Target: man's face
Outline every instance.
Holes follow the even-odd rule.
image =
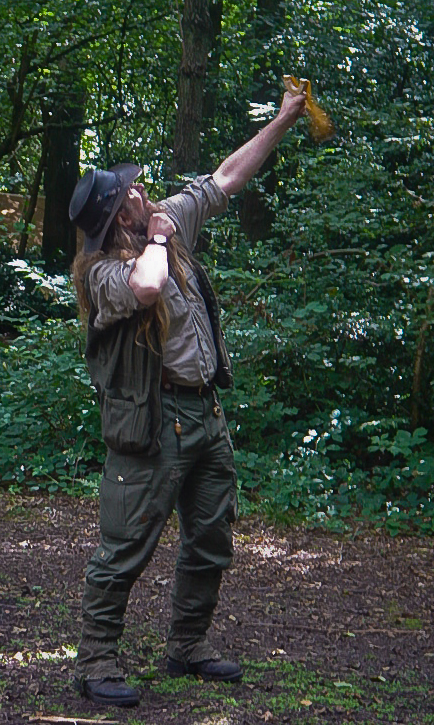
[[[136,210],[139,214],[143,212],[144,206],[146,202],[148,197],[143,184],[139,183],[132,183],[127,191],[127,195],[131,208],[132,209]]]
[[[122,204],[121,208],[125,223],[132,232],[142,234],[146,232],[150,216],[152,215],[152,211],[148,206],[149,201],[148,196],[143,184],[137,183],[133,183],[129,187]]]

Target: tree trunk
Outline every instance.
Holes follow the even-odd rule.
[[[69,220],[69,205],[79,174],[80,131],[77,127],[83,122],[83,105],[77,101],[74,105],[59,107],[51,118],[52,124],[47,130],[48,146],[47,161],[44,182],[46,200],[43,225],[42,255],[48,266],[68,268],[71,264],[76,252],[76,230]]]
[[[178,93],[178,108],[175,132],[172,171],[172,179],[176,184],[176,176],[183,173],[194,173],[198,171],[200,152],[200,134],[202,130],[204,87],[208,54],[212,46],[213,31],[209,9],[209,0],[185,0],[184,12],[182,20],[183,46],[182,58],[179,72]]]
[[[411,425],[413,430],[420,426],[421,422],[421,406],[422,374],[426,343],[426,336],[432,324],[432,312],[434,296],[434,287],[430,286],[428,292],[426,311],[426,316],[420,328],[419,333],[416,350],[415,359],[413,370],[413,376],[411,402]]]
[[[256,103],[265,104],[272,100],[278,102],[282,95],[283,90],[276,86],[274,70],[279,78],[278,59],[274,69],[272,65],[273,53],[273,39],[277,33],[281,31],[285,20],[284,3],[275,3],[275,0],[258,0],[254,42],[264,50],[255,67],[253,74],[253,86],[252,101]],[[278,151],[274,150],[261,168],[260,176],[262,189],[254,188],[245,190],[240,213],[241,227],[252,241],[268,238],[275,216],[274,212],[267,204],[267,196],[271,196],[275,191],[277,183],[277,175],[274,167],[278,157]],[[253,120],[250,124],[250,135],[254,136],[258,131],[258,123]]]
[[[207,82],[204,91],[204,96],[203,117],[208,127],[214,125],[214,121],[218,94],[218,85],[220,72],[221,48],[221,34],[223,10],[223,0],[211,0],[209,10],[212,30],[211,45],[207,68]]]

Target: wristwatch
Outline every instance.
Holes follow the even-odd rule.
[[[161,234],[155,234],[148,242],[148,244],[155,244],[163,246],[167,246],[167,237]]]

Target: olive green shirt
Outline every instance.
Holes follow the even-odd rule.
[[[168,309],[170,322],[167,341],[163,349],[163,364],[172,383],[195,386],[211,382],[215,375],[217,360],[213,336],[208,314],[193,271],[189,267],[186,271],[187,293],[185,297],[171,276],[161,293]],[[227,210],[228,198],[216,183],[211,175],[199,177],[180,192],[161,203],[165,211],[175,224],[177,237],[192,252],[201,228],[208,219]],[[145,307],[138,300],[129,286],[128,281],[133,260],[125,262],[110,259],[97,262],[91,269],[89,278],[92,300],[97,310],[97,314],[94,323],[95,328],[102,330],[122,318],[128,318],[136,311]]]

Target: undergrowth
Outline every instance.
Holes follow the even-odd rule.
[[[410,430],[403,419],[383,417],[373,421],[368,411],[354,408],[350,413],[336,407],[335,401],[325,400],[321,410],[310,413],[284,404],[275,380],[264,378],[260,369],[246,368],[234,355],[235,389],[221,393],[228,423],[234,441],[241,514],[259,513],[287,525],[295,520],[341,532],[365,524],[386,530],[393,535],[400,533],[432,534],[434,529],[434,446],[425,427]],[[91,385],[84,357],[85,331],[71,311],[75,303],[68,278],[53,279],[25,262],[13,266],[14,274],[33,281],[32,298],[40,294],[44,299],[43,312],[20,313],[10,301],[0,316],[0,323],[9,333],[0,338],[0,465],[2,483],[16,491],[21,489],[63,491],[73,495],[94,495],[97,491],[105,449],[100,436],[99,408],[95,391]],[[50,298],[53,312],[65,308],[64,318],[48,317]],[[229,328],[229,339],[235,335],[237,322]]]

